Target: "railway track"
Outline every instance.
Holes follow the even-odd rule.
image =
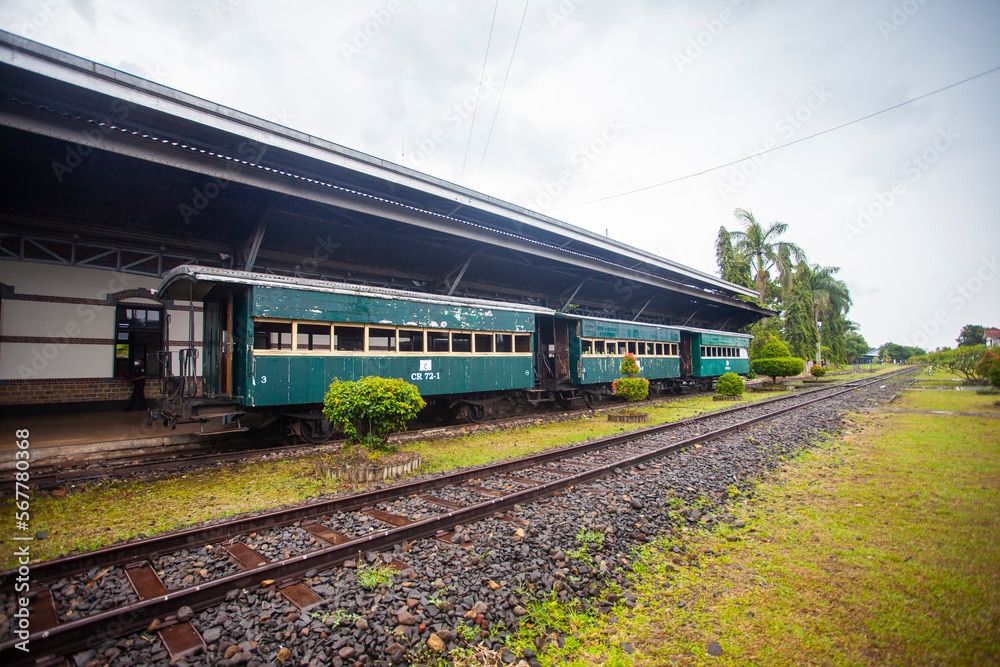
[[[53,490],[72,484],[85,484],[119,479],[148,478],[179,471],[191,472],[229,463],[265,460],[272,457],[284,457],[321,452],[325,448],[337,449],[342,441],[332,440],[322,444],[287,444],[287,438],[279,435],[260,434],[253,439],[242,433],[234,435],[234,439],[218,439],[193,452],[189,446],[160,448],[154,453],[148,452],[126,455],[106,455],[97,460],[65,461],[54,463],[38,462],[33,465],[32,485],[35,490]],[[447,437],[450,433],[465,434],[471,429],[501,429],[514,428],[526,422],[559,421],[591,412],[591,407],[575,410],[560,410],[493,420],[483,423],[418,426],[400,437],[406,440],[433,437]]]
[[[517,508],[655,461],[696,445],[700,446],[754,425],[855,391],[863,386],[889,382],[889,374],[867,382],[827,387],[776,398],[626,434],[309,505],[224,522],[31,565],[28,569],[33,589],[29,636],[0,643],[0,655],[6,664],[34,664],[39,657],[68,655],[109,638],[137,632],[158,633],[171,661],[199,652],[206,644],[191,621],[197,611],[225,602],[236,590],[277,590],[286,603],[306,613],[324,600],[306,584],[313,574],[352,562],[362,565],[361,555],[385,551],[400,545],[430,539],[460,549],[476,541],[469,525],[497,516],[517,524]],[[59,611],[59,597],[67,586],[128,589],[124,595],[109,595],[80,618]],[[166,563],[187,562],[180,570],[190,572],[192,559],[202,565],[204,580],[189,581],[176,577],[164,583],[158,573],[172,569]],[[276,548],[268,533],[280,529],[293,531],[299,536]],[[21,572],[0,573],[0,590],[8,592]],[[203,567],[208,551],[224,560],[225,566]],[[26,641],[31,653],[18,650],[18,641]]]
[[[334,450],[340,446],[341,440],[331,440],[321,444],[287,444],[289,437],[263,431],[254,438],[244,433],[235,434],[231,439],[217,439],[194,451],[188,446],[159,448],[156,452],[145,452],[138,454],[104,456],[95,460],[47,462],[43,461],[33,464],[32,487],[37,490],[52,490],[71,484],[83,484],[110,480],[152,476],[179,471],[191,472],[227,463],[318,453],[326,448]],[[592,412],[590,407],[574,410],[545,411],[481,422],[425,426],[418,424],[411,430],[393,437],[401,441],[462,435],[472,430],[515,428],[526,423],[536,424],[540,421],[561,421]]]

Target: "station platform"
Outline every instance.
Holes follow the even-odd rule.
[[[18,450],[16,432],[28,430],[32,466],[53,465],[97,459],[112,453],[119,455],[139,454],[166,447],[173,449],[198,448],[211,439],[227,438],[239,433],[205,433],[213,424],[190,423],[177,425],[176,429],[165,428],[160,421],[149,425],[146,412],[97,412],[43,415],[17,416],[8,406],[0,418],[0,471],[13,470],[15,463],[14,451]]]

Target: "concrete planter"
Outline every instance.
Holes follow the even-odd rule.
[[[385,457],[385,461],[373,462],[360,458],[342,461],[336,459],[320,461],[317,465],[318,473],[331,479],[363,483],[378,482],[399,477],[415,471],[419,468],[421,461],[420,453],[410,452],[397,452]]]
[[[608,421],[622,423],[646,423],[650,421],[650,416],[648,413],[638,412],[616,413],[612,412],[607,415]]]

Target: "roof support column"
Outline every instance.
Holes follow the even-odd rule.
[[[452,296],[467,270],[471,264],[471,262],[479,253],[477,252],[470,255],[462,267],[458,270],[458,274],[453,283],[449,287],[447,294],[448,296]],[[445,281],[448,285],[448,279],[446,276]]]
[[[245,259],[245,266],[244,270],[248,272],[252,271],[266,231],[266,214],[259,221],[252,237],[244,248],[243,252]]]
[[[583,286],[590,278],[584,278],[584,280],[579,283],[572,293],[567,299],[560,312],[566,312],[566,311],[572,303],[577,294]]]
[[[650,303],[652,299],[649,299],[643,306],[636,314],[633,319],[633,321],[637,321],[638,319]]]

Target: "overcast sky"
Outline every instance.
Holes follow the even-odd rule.
[[[703,2],[563,0],[486,0],[345,2],[0,0],[0,28],[186,92],[469,187],[714,274],[714,242],[720,225],[735,230],[734,208],[751,209],[760,222],[782,221],[812,263],[839,266],[855,302],[850,314],[872,346],[891,341],[924,347],[952,346],[964,323],[1000,326],[1000,168],[1000,70],[976,77],[1000,65],[1000,0],[724,0]]]

